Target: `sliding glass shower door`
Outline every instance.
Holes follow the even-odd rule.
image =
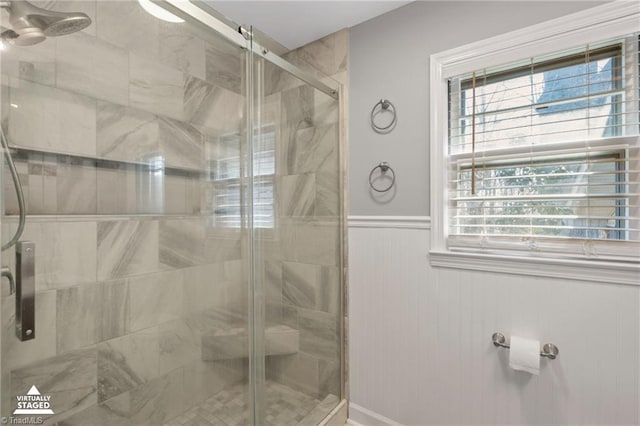
[[[138,1],[41,1],[32,2],[51,11],[85,13],[92,23],[84,29],[27,46],[8,43],[0,55],[2,126],[24,195],[25,226],[20,245],[2,251],[0,265],[19,278],[17,293],[3,277],[1,292],[0,393],[3,417],[61,425],[310,425],[319,423],[342,398],[342,219],[338,100],[327,84],[311,84],[318,76],[302,73],[258,46],[248,30],[240,37],[235,29],[217,30],[207,24],[209,15],[204,7],[200,20],[164,2],[173,23],[153,17]],[[19,226],[20,206],[6,157],[2,177],[1,241],[7,243]],[[29,273],[33,272],[33,299],[29,299]],[[12,28],[6,13],[1,25]]]
[[[87,29],[29,46],[7,45],[1,54],[2,90],[2,122],[23,189],[27,218],[22,240],[35,244],[35,312],[19,312],[23,322],[32,314],[36,323],[29,341],[16,338],[16,294],[9,294],[9,285],[4,280],[2,299],[2,416],[61,425],[249,424],[252,420],[248,381],[249,337],[248,228],[246,197],[247,58],[249,50],[191,22],[165,22],[147,13],[137,1],[37,2],[38,7],[86,13],[93,22]],[[17,225],[19,209],[10,174],[5,166],[2,241],[7,242]],[[2,252],[2,264],[17,273],[14,247]],[[50,412],[38,411],[38,400],[46,398]]]
[[[254,81],[254,89],[259,100],[259,113],[253,125],[260,136],[254,152],[254,269],[256,276],[256,299],[263,307],[263,325],[257,347],[259,358],[264,357],[264,387],[261,417],[267,425],[317,424],[341,401],[342,307],[341,267],[342,263],[342,232],[339,129],[339,105],[336,99],[268,60],[254,57],[263,79]]]

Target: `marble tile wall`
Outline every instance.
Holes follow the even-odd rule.
[[[2,52],[2,124],[12,145],[20,147],[14,156],[25,194],[28,217],[24,237],[36,243],[36,339],[21,343],[15,338],[14,297],[2,288],[2,415],[15,409],[15,397],[36,385],[42,393],[51,395],[55,415],[47,418],[46,424],[71,425],[160,425],[223,389],[246,379],[247,371],[244,361],[205,362],[202,358],[202,337],[224,327],[244,325],[248,299],[242,235],[239,231],[213,229],[214,223],[203,216],[214,211],[207,203],[213,187],[210,166],[220,151],[212,148],[225,136],[242,132],[244,107],[243,80],[244,53],[191,26],[163,23],[143,11],[136,1],[69,1],[35,0],[39,6],[61,11],[84,11],[95,23],[80,33],[51,39],[33,47],[11,48]],[[8,170],[4,169],[4,212],[2,235],[7,236],[16,228],[17,202]],[[3,264],[14,264],[11,249],[3,254]]]
[[[31,166],[25,183],[34,183],[29,187],[33,201],[29,209],[30,214],[119,214],[145,213],[192,214],[201,212],[211,186],[203,183],[209,181],[205,142],[232,133],[239,133],[243,127],[244,96],[242,92],[244,52],[192,26],[161,22],[142,10],[136,1],[41,1],[37,4],[55,10],[83,10],[93,18],[94,24],[82,32],[50,40],[32,47],[14,47],[3,52],[2,75],[3,102],[12,107],[3,108],[3,121],[11,144],[33,150],[145,164],[155,167],[155,174],[129,165],[62,160],[56,155],[46,161],[68,164],[67,171],[58,163],[57,199],[50,194],[56,179],[40,178],[41,173]],[[13,195],[6,191],[8,200],[6,211],[11,214],[16,210]],[[103,188],[119,185],[123,190],[116,194],[104,194]],[[38,154],[32,153],[26,161],[39,161]]]
[[[112,219],[106,218],[79,220],[35,219],[27,223],[25,235],[36,242],[36,263],[43,269],[37,270],[36,339],[24,344],[14,337],[13,296],[3,296],[3,367],[4,410],[9,410],[27,383],[34,384],[43,392],[51,390],[56,414],[47,421],[80,421],[97,416],[96,421],[108,423],[118,415],[125,424],[161,424],[196,403],[182,400],[184,393],[200,392],[196,398],[207,398],[230,384],[241,382],[246,376],[246,365],[240,360],[211,364],[202,359],[202,341],[205,336],[232,325],[245,327],[247,291],[241,258],[220,261],[207,257],[204,248],[207,244],[204,220],[196,219]],[[200,242],[199,256],[194,256],[186,265],[182,245],[190,236]],[[93,259],[90,268],[83,262]],[[80,370],[71,366],[79,361]]]
[[[222,327],[245,327],[248,298],[245,235],[232,229],[221,229],[202,215],[212,214],[211,166],[219,159],[242,152],[228,147],[229,135],[243,132],[243,54],[186,26],[181,27],[153,19],[134,2],[110,1],[41,1],[42,5],[57,10],[84,10],[96,23],[79,34],[49,40],[32,48],[12,49],[2,56],[2,121],[12,144],[23,148],[15,158],[26,196],[29,219],[23,238],[36,242],[37,339],[23,344],[13,338],[12,297],[3,292],[3,414],[13,406],[12,398],[33,384],[53,397],[56,415],[47,422],[74,425],[161,424],[229,385],[246,379],[246,364],[241,360],[206,362],[202,360],[202,337]],[[269,94],[264,105],[264,121],[275,123],[275,230],[265,230],[260,246],[266,261],[267,320],[272,326],[286,325],[299,332],[299,353],[267,358],[267,377],[320,398],[340,394],[340,217],[338,169],[338,105],[334,100],[267,64],[265,77]],[[343,78],[346,74],[346,31],[288,54],[289,60],[318,74]],[[5,214],[17,215],[17,204],[9,176],[5,175]],[[3,220],[3,236],[15,228],[15,220]],[[2,262],[12,264],[9,253]]]

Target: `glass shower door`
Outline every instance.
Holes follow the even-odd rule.
[[[273,62],[254,54],[256,75],[253,85],[257,107],[254,115],[253,178],[253,249],[255,313],[262,324],[256,330],[256,353],[257,371],[264,375],[256,381],[262,385],[257,415],[258,424],[277,426],[294,425],[316,425],[326,417],[342,398],[342,223],[340,149],[339,142],[339,103],[337,99],[301,79]]]
[[[61,425],[99,425],[250,424],[253,420],[249,382],[250,328],[249,246],[247,138],[247,46],[239,46],[191,21],[168,23],[149,15],[137,1],[42,1],[33,3],[53,10],[85,12],[93,22],[87,29],[29,46],[8,45],[0,54],[2,122],[25,194],[27,219],[22,239],[35,243],[35,339],[21,342],[15,335],[15,297],[3,278],[1,314],[1,391],[3,416]],[[17,225],[18,207],[11,179],[5,164],[3,181],[2,242],[8,241]],[[2,263],[15,271],[14,248],[2,252]],[[3,27],[12,27],[3,11]]]

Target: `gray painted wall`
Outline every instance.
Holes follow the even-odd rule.
[[[603,2],[556,1],[552,2],[460,2],[454,1],[444,2],[418,1],[351,28],[350,42],[349,143],[350,215],[429,215],[429,56],[434,53],[521,28],[598,5]],[[399,110],[397,127],[388,135],[377,135],[370,127],[369,116],[372,106],[381,98],[389,98]],[[370,169],[382,161],[388,161],[397,173],[396,190],[381,196],[369,190],[367,179]]]

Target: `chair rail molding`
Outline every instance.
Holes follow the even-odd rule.
[[[362,216],[350,215],[348,218],[348,222],[349,228],[387,228],[410,229],[431,229],[431,220],[429,216]]]

